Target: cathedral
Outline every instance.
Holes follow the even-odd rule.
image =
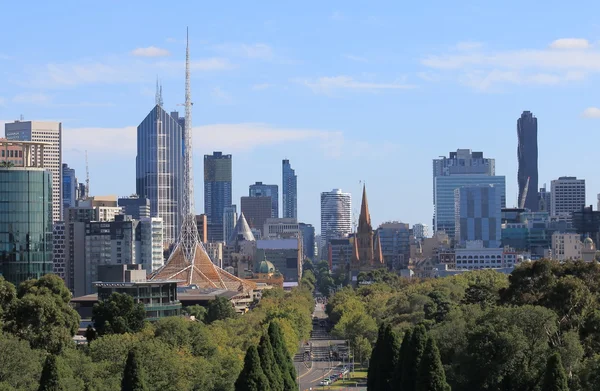
[[[366,190],[366,186],[363,186],[363,191],[361,209],[357,230],[353,242],[353,246],[351,268],[352,271],[366,271],[385,266],[383,258],[380,240],[379,236],[373,232],[367,199]]]

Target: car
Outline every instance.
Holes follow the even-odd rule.
[[[323,380],[319,383],[320,385],[327,386],[331,384],[330,380],[329,379],[325,379]]]

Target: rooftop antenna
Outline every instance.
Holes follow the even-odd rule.
[[[156,84],[155,103],[157,105],[161,107],[163,106],[162,89],[162,84],[159,83],[159,80],[157,75]]]
[[[20,116],[20,121],[23,121],[24,120],[24,116],[22,113]]]
[[[90,196],[89,190],[90,192],[89,186],[90,182],[89,173],[88,154],[87,149],[85,152],[86,176],[86,198],[89,198]]]

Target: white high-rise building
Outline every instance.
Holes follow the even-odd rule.
[[[425,238],[429,238],[430,236],[429,226],[426,224],[417,223],[412,226],[413,234],[413,235],[415,239],[421,240]]]
[[[50,144],[42,148],[44,165],[52,174],[52,213],[53,221],[58,221],[62,220],[62,205],[63,201],[62,196],[62,125],[60,122],[44,121],[15,121],[14,123],[5,123],[5,135],[6,139],[16,141],[23,141],[44,142]]]
[[[350,193],[343,193],[341,189],[333,189],[332,191],[321,193],[321,234],[325,243],[334,238],[339,238],[348,236],[352,231],[352,206]]]
[[[163,242],[163,223],[161,218],[152,218],[142,217],[139,222],[138,229],[140,229],[139,254],[140,256],[136,263],[140,263],[149,272],[154,272],[164,265]]]
[[[569,215],[573,212],[579,210],[586,205],[585,190],[585,180],[574,177],[560,177],[556,180],[551,181],[551,216]]]

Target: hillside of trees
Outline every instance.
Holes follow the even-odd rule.
[[[88,345],[77,346],[71,341],[80,323],[79,315],[69,306],[70,294],[61,279],[53,275],[48,275],[36,280],[27,281],[17,288],[0,277],[0,381],[0,391],[64,390],[68,391],[161,390],[198,390],[233,391],[238,377],[244,366],[244,359],[249,348],[261,348],[260,341],[266,335],[270,325],[278,330],[282,343],[278,351],[290,358],[296,353],[300,341],[308,339],[311,327],[311,314],[314,307],[311,291],[305,287],[288,293],[278,288],[266,292],[258,305],[244,316],[234,315],[227,304],[216,302],[207,309],[195,306],[186,310],[203,321],[191,321],[181,317],[164,318],[153,324],[143,320],[143,308],[127,296],[113,295],[108,302],[97,306],[94,311],[96,327],[87,329]]]
[[[553,390],[590,391],[599,389],[600,381],[600,265],[596,263],[573,262],[561,263],[543,260],[520,265],[510,276],[487,270],[475,271],[451,277],[423,280],[401,278],[382,270],[362,274],[358,280],[369,282],[356,289],[345,287],[331,296],[327,308],[328,314],[335,324],[333,332],[351,342],[357,357],[371,365],[369,369],[369,390],[451,390],[458,391],[485,390],[507,390],[520,391]],[[437,379],[435,384],[424,383],[424,379]]]

